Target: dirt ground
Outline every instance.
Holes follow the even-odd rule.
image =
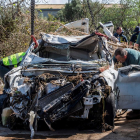
[[[124,114],[124,115],[118,118],[115,118],[115,133],[111,132],[113,131],[108,131],[103,133],[99,131],[95,130],[86,130],[80,131],[76,129],[69,129],[61,130],[57,130],[53,132],[51,131],[40,131],[35,133],[35,135],[34,140],[46,139],[49,140],[140,140],[140,119],[134,120],[126,120],[125,115],[127,114]],[[30,139],[30,131],[19,130],[13,131],[9,130],[8,128],[0,127],[0,140],[25,140]]]

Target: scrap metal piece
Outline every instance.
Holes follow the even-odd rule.
[[[39,105],[41,108],[45,108],[46,104],[47,105],[52,101],[56,99],[64,94],[72,88],[73,88],[73,84],[71,83],[69,83],[65,85],[64,86],[59,88],[59,89],[56,90],[51,92],[43,97],[39,99]]]
[[[80,117],[88,119],[88,116],[90,108],[92,108],[94,103],[93,102],[93,98],[87,98],[83,97],[84,103],[85,106],[83,115]]]
[[[49,107],[48,105],[49,110],[50,109],[51,109],[52,113],[50,115],[49,113],[51,121],[53,122],[66,116],[71,114],[73,110],[73,109],[83,98],[87,93],[88,92],[87,81],[84,81],[80,83],[73,88],[68,92],[57,99],[56,98],[57,102],[57,104],[55,107],[54,104],[56,102],[55,100],[49,104],[53,106],[50,108]]]
[[[30,123],[31,136],[31,138],[33,138],[35,133],[34,131],[33,124],[35,116],[35,115],[34,111],[30,111],[29,115],[30,115],[29,121]]]
[[[89,111],[93,106],[95,104],[100,103],[101,99],[101,96],[99,95],[94,95],[91,97],[87,97],[89,98],[83,97],[83,101],[85,106],[83,115],[81,115],[81,119],[82,118],[88,119]]]

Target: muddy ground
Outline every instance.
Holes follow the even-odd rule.
[[[36,132],[34,139],[37,140],[41,139],[54,140],[140,140],[140,119],[130,120],[126,120],[125,116],[126,114],[123,115],[123,116],[116,118],[115,119],[115,133],[111,132],[113,131],[109,131],[102,133],[101,131],[97,130],[84,130],[80,131],[77,129],[64,129],[56,130],[55,132],[49,131],[42,131]],[[0,140],[18,140],[16,139],[23,140],[30,139],[30,131],[20,130],[16,130],[12,131],[7,128],[0,126]]]

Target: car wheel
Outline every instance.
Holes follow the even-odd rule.
[[[115,110],[115,97],[114,93],[110,93],[109,95],[105,100],[105,118],[104,116],[105,124],[108,124],[106,125],[111,126],[111,128],[114,128],[114,124]],[[110,129],[109,127],[108,129]]]
[[[2,111],[4,107],[5,102],[7,98],[7,94],[0,94],[0,119],[1,121],[1,117]]]

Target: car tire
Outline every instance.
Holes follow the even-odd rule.
[[[111,125],[113,129],[114,128],[114,124],[115,112],[115,97],[114,93],[110,93],[109,95],[105,100],[105,110],[106,114],[104,118],[106,125],[107,123],[110,127]]]
[[[7,94],[0,94],[0,121],[1,119],[2,111],[4,108],[5,102],[8,96]]]

